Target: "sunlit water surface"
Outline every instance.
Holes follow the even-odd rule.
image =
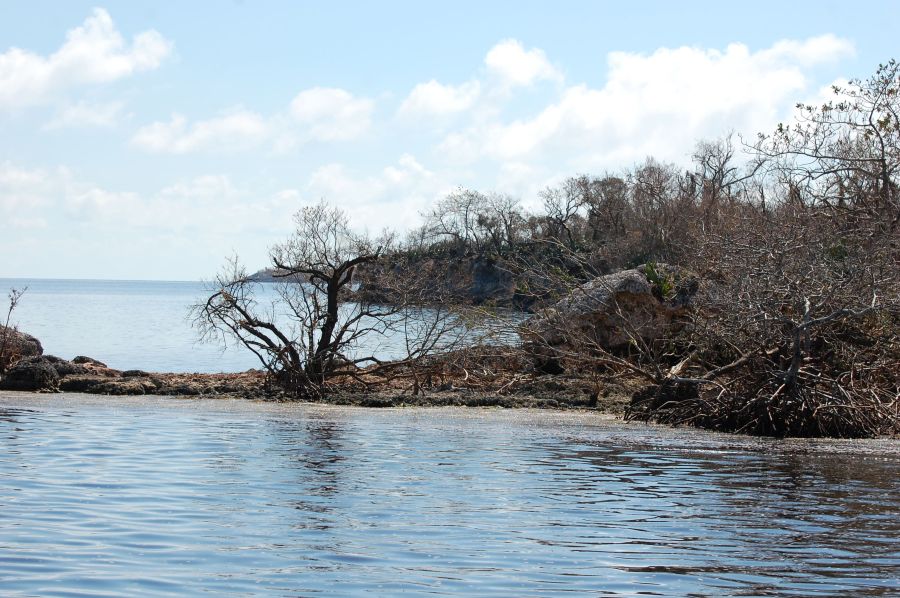
[[[275,596],[433,594],[527,596],[590,595],[803,596],[896,595],[900,590],[900,456],[896,442],[774,442],[623,424],[584,414],[442,409],[368,410],[221,401],[0,393],[0,596],[270,595]]]
[[[11,288],[27,289],[13,315],[12,322],[41,341],[46,353],[69,359],[81,354],[97,359],[116,369],[137,369],[160,372],[238,372],[263,366],[254,355],[242,347],[200,342],[190,320],[190,307],[205,300],[209,293],[207,284],[195,282],[14,279],[0,279],[0,312],[5,319],[5,296]],[[383,360],[404,356],[405,339],[396,333],[366,335],[361,341],[355,356],[374,355]],[[263,283],[255,286],[257,299],[264,310],[277,296],[274,284]]]
[[[114,368],[183,372],[228,372],[243,371],[260,365],[250,352],[201,343],[189,320],[189,307],[205,297],[205,284],[198,282],[64,280],[37,279],[0,279],[0,291],[4,296],[10,288],[27,289],[13,315],[13,320],[21,330],[38,338],[42,343],[46,353],[69,359],[77,355],[85,355],[99,360]]]

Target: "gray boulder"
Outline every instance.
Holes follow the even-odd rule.
[[[624,351],[638,338],[650,342],[673,334],[682,328],[692,307],[692,300],[699,287],[699,281],[696,276],[664,264],[644,265],[637,268],[598,277],[575,288],[569,295],[550,307],[539,312],[525,323],[522,333],[526,341],[547,348],[557,348],[594,346],[612,352]]]

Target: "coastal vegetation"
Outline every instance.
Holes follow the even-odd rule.
[[[413,369],[411,392],[426,392],[452,365],[423,349],[389,370],[370,356],[354,359],[340,343],[389,325],[388,317],[418,303],[472,314],[473,307],[498,330],[505,325],[492,307],[503,306],[534,312],[528,321],[510,320],[508,326],[524,340],[513,347],[525,360],[506,359],[519,370],[507,376],[473,362],[471,370],[490,371],[501,383],[480,382],[495,392],[512,392],[518,379],[568,374],[593,381],[598,394],[611,379],[630,378],[642,381],[625,415],[630,418],[778,436],[867,436],[898,431],[900,287],[898,283],[900,202],[896,177],[900,161],[900,82],[897,62],[890,61],[869,78],[833,88],[834,98],[820,106],[798,105],[798,121],[736,147],[732,136],[697,144],[690,169],[648,160],[629,171],[571,178],[542,192],[543,211],[530,214],[511,196],[460,189],[435,204],[421,227],[398,243],[353,240],[342,219],[341,237],[317,247],[297,243],[320,236],[309,216],[336,218],[324,205],[303,211],[295,238],[272,252],[276,276],[301,278],[292,288],[313,307],[303,311],[300,340],[264,341],[268,368],[276,378],[288,372],[292,387],[324,393],[329,381],[351,376],[371,383],[378,375]],[[257,350],[260,329],[272,324],[244,315],[232,287],[241,276],[223,282],[203,313],[206,334],[222,325]],[[344,291],[343,304],[354,306],[336,337],[337,296]],[[433,328],[427,347],[437,349],[452,327]],[[302,367],[278,362],[295,348],[305,356]],[[453,353],[475,353],[482,361],[498,351],[483,346]],[[303,369],[303,384],[290,378]],[[327,263],[325,275],[311,266]],[[332,306],[321,313],[319,299]],[[286,300],[295,314],[297,300]],[[419,272],[414,285],[405,278]]]
[[[321,202],[298,211],[292,236],[271,248],[267,270],[250,275],[235,257],[210,284],[208,298],[193,307],[192,319],[203,339],[242,347],[257,356],[262,373],[202,387],[232,393],[258,384],[269,397],[376,405],[447,404],[604,408],[630,419],[761,435],[858,437],[900,433],[900,65],[891,60],[868,79],[833,88],[833,98],[820,105],[798,105],[796,121],[747,141],[733,135],[697,143],[690,165],[683,167],[648,159],[628,170],[572,177],[540,193],[538,210],[528,210],[510,195],[459,188],[425,212],[422,226],[403,235],[388,230],[375,237],[356,232],[344,211]],[[140,392],[170,392],[180,383],[141,372],[114,372],[85,357],[76,373],[54,361],[49,365],[71,389],[96,390],[103,377],[140,385]],[[373,339],[393,339],[389,359]],[[259,292],[273,280],[275,296]],[[4,329],[0,357],[8,355]],[[15,368],[38,367],[23,359]]]
[[[213,284],[213,292],[207,301],[193,307],[193,320],[204,339],[236,342],[254,353],[272,381],[295,396],[307,399],[322,398],[332,380],[351,378],[363,382],[362,371],[369,377],[402,367],[414,365],[437,349],[448,350],[451,344],[446,334],[458,327],[452,312],[445,308],[419,309],[424,297],[423,279],[407,268],[381,272],[381,287],[390,293],[390,302],[378,301],[369,296],[351,296],[357,287],[356,272],[369,266],[369,280],[375,276],[375,264],[392,262],[397,251],[390,233],[374,240],[351,230],[347,215],[339,209],[322,203],[302,209],[295,217],[296,229],[288,240],[273,247],[271,253],[277,299],[268,305],[261,303],[256,293],[259,283],[249,276],[235,258]],[[403,336],[402,358],[386,362],[374,352],[360,353],[359,341],[366,335],[386,336],[390,334]]]

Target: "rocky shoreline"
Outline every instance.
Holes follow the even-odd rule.
[[[635,389],[628,385],[617,383],[606,384],[601,391],[578,376],[528,376],[505,388],[473,387],[472,382],[451,374],[432,389],[414,388],[407,378],[400,377],[387,381],[360,384],[358,380],[337,381],[320,403],[380,408],[389,407],[463,406],[478,407],[557,409],[586,409],[614,415],[622,415]],[[50,355],[35,355],[19,360],[0,381],[0,390],[48,393],[62,392],[122,396],[152,395],[177,397],[236,398],[271,401],[292,401],[296,399],[268,383],[265,372],[254,370],[238,373],[161,373],[110,368],[98,360],[82,356],[67,360]]]
[[[94,394],[123,395],[161,394],[187,396],[246,393],[263,384],[265,376],[260,372],[254,371],[232,374],[207,374],[157,373],[134,369],[130,370],[119,370],[111,368],[99,360],[82,356],[75,357],[71,361],[50,355],[38,355],[24,358],[13,365],[0,381],[0,390],[43,392],[81,392]]]

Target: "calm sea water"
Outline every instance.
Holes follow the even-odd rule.
[[[225,401],[97,397],[0,393],[0,594],[4,596],[152,596],[221,595],[259,596],[450,595],[492,596],[883,596],[900,594],[900,458],[895,442],[775,442],[608,422],[589,414],[551,414],[526,411],[418,409],[380,411]]]
[[[0,279],[0,306],[5,317],[5,296],[10,288],[29,288],[14,313],[13,322],[18,323],[20,329],[40,339],[46,353],[69,359],[77,355],[85,355],[99,360],[116,369],[138,369],[163,372],[236,372],[262,367],[256,357],[241,347],[228,347],[198,342],[196,333],[189,323],[188,308],[208,296],[204,284],[198,282],[121,281],[24,279]],[[383,358],[390,358],[397,352],[393,345],[400,346],[400,339],[380,338],[373,335],[368,340],[376,354]],[[260,284],[260,296],[264,302],[275,297],[272,285]]]

